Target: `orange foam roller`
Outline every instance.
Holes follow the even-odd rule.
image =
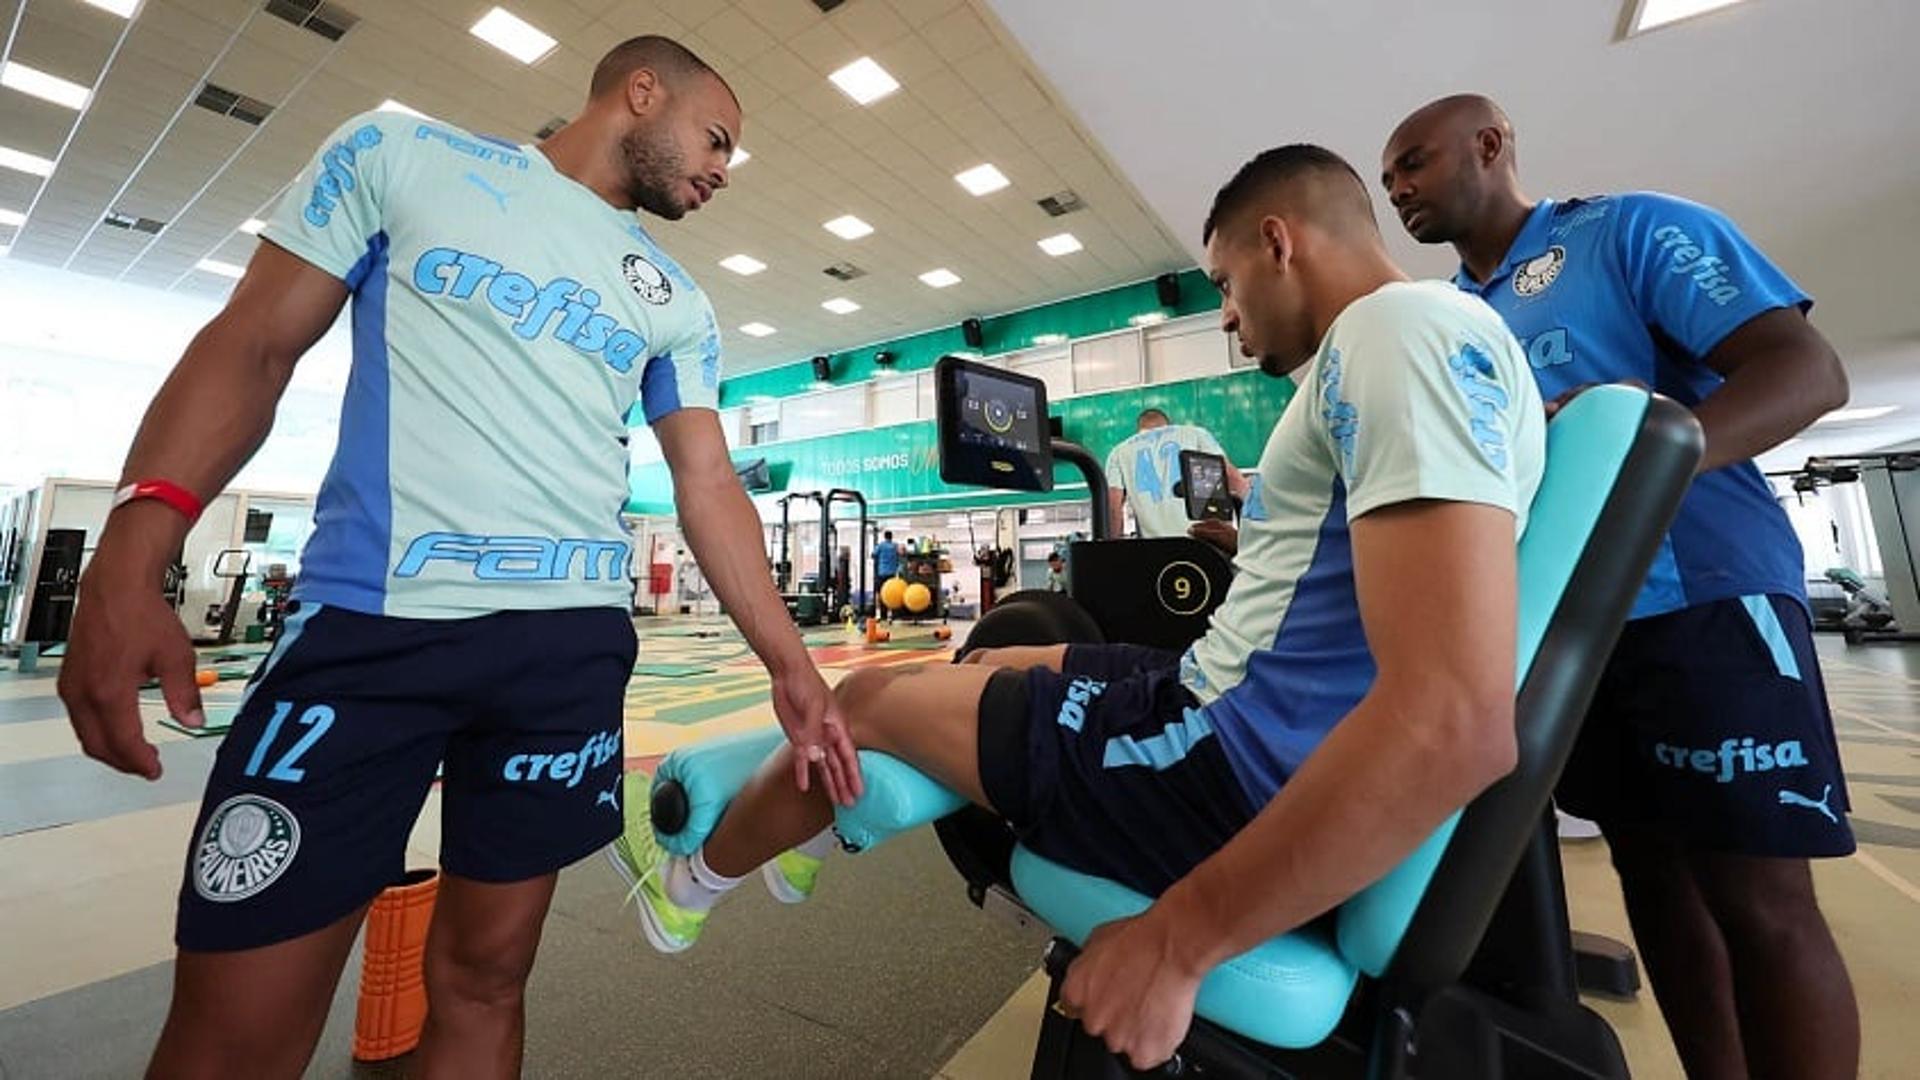
[[[365,927],[362,970],[352,1057],[363,1062],[386,1061],[412,1051],[420,1040],[428,1007],[424,976],[424,953],[440,877],[435,870],[413,870],[398,884],[385,889],[369,908]]]

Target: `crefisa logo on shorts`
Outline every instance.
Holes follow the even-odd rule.
[[[622,270],[624,278],[644,302],[654,305],[665,305],[672,299],[672,287],[665,274],[646,258],[638,254],[628,254],[623,261]]]
[[[211,813],[196,846],[193,871],[195,889],[202,898],[217,902],[239,901],[263,891],[282,875],[297,854],[300,840],[299,823],[285,807],[271,799],[244,793],[225,800]]]

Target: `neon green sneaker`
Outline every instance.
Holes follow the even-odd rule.
[[[628,888],[625,900],[635,902],[642,931],[649,944],[659,952],[670,954],[685,951],[696,942],[710,913],[678,906],[668,897],[664,880],[671,856],[655,840],[648,812],[651,780],[640,773],[626,777],[627,822],[625,831],[604,849],[609,862]]]
[[[799,904],[809,899],[815,890],[817,877],[824,860],[810,856],[796,850],[787,850],[762,866],[762,877],[769,891],[775,899],[785,904]]]

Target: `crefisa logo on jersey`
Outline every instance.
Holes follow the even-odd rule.
[[[244,793],[225,800],[211,813],[196,846],[193,867],[194,887],[200,896],[214,902],[236,902],[263,891],[282,875],[296,856],[300,840],[300,827],[291,812],[274,800]]]
[[[623,276],[639,297],[649,305],[666,305],[672,299],[672,287],[665,274],[646,258],[638,254],[628,254],[623,261]]]
[[[1565,263],[1566,253],[1563,247],[1557,245],[1549,248],[1547,252],[1523,264],[1515,273],[1513,284],[1516,294],[1523,297],[1530,297],[1542,293],[1556,281]]]

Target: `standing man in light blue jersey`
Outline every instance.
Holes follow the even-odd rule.
[[[1490,99],[1464,94],[1434,102],[1404,120],[1384,150],[1382,180],[1407,232],[1424,243],[1451,243],[1462,258],[1455,284],[1493,305],[1525,345],[1534,376],[1550,399],[1596,382],[1638,381],[1692,408],[1706,433],[1705,455],[1606,671],[1558,792],[1562,806],[1602,826],[1657,998],[1690,1077],[1841,1078],[1857,1072],[1860,1028],[1850,980],[1815,898],[1808,860],[1853,852],[1845,783],[1811,635],[1801,547],[1752,457],[1786,440],[1848,397],[1838,356],[1804,316],[1812,301],[1717,211],[1670,196],[1645,193],[1535,202],[1519,189],[1511,123]]]
[[[645,231],[634,209],[677,220],[722,190],[742,122],[737,100],[719,75],[674,41],[644,36],[615,47],[597,66],[582,114],[540,146],[517,146],[399,113],[366,113],[339,127],[292,186],[225,309],[195,339],[151,406],[128,458],[123,492],[85,578],[60,690],[86,753],[126,772],[157,779],[161,759],[142,735],[135,688],[157,674],[170,712],[192,726],[203,722],[190,643],[158,592],[161,574],[203,503],[215,496],[262,442],[294,366],[351,297],[354,353],[337,451],[316,503],[316,525],[283,635],[248,688],[209,780],[180,894],[173,1003],[150,1069],[155,1076],[298,1077],[318,1040],[339,973],[369,901],[401,874],[407,835],[443,761],[442,883],[424,961],[430,1011],[420,1049],[425,1076],[518,1076],[524,1029],[523,991],[559,869],[609,843],[622,829],[623,703],[636,645],[626,608],[628,411],[637,402],[672,467],[681,522],[711,584],[773,676],[773,708],[798,750],[790,781],[849,802],[859,790],[857,767],[826,688],[765,575],[758,520],[734,473],[715,413],[721,344],[707,297]]]
[[[1295,376],[1301,387],[1275,425],[1259,462],[1265,515],[1245,521],[1232,586],[1205,634],[1184,656],[1131,645],[1017,647],[971,654],[976,663],[862,668],[834,688],[857,743],[899,756],[1009,821],[1031,850],[1159,898],[1144,914],[1099,928],[1071,968],[1062,997],[1088,1030],[1141,1068],[1164,1062],[1187,1032],[1201,976],[1226,959],[1316,918],[1389,871],[1459,808],[1513,767],[1517,544],[1544,466],[1545,413],[1516,341],[1486,304],[1442,283],[1411,283],[1385,252],[1364,183],[1343,159],[1320,147],[1295,144],[1261,153],[1219,191],[1204,229],[1210,276],[1223,293],[1222,324],[1270,377]],[[745,875],[827,824],[832,807],[782,781],[791,753],[780,749],[737,797],[697,855],[722,874]],[[691,946],[723,890],[671,887],[643,891],[674,949]]]
[[[1106,457],[1105,470],[1109,491],[1110,520],[1117,534],[1121,528],[1123,507],[1132,508],[1137,535],[1146,538],[1185,536],[1190,528],[1185,500],[1174,491],[1181,478],[1180,452],[1188,449],[1227,457],[1217,439],[1205,428],[1189,424],[1173,425],[1164,411],[1151,407],[1138,414],[1135,434],[1116,444]],[[1249,487],[1244,477],[1230,460],[1226,460],[1227,485],[1234,497],[1245,499]]]

